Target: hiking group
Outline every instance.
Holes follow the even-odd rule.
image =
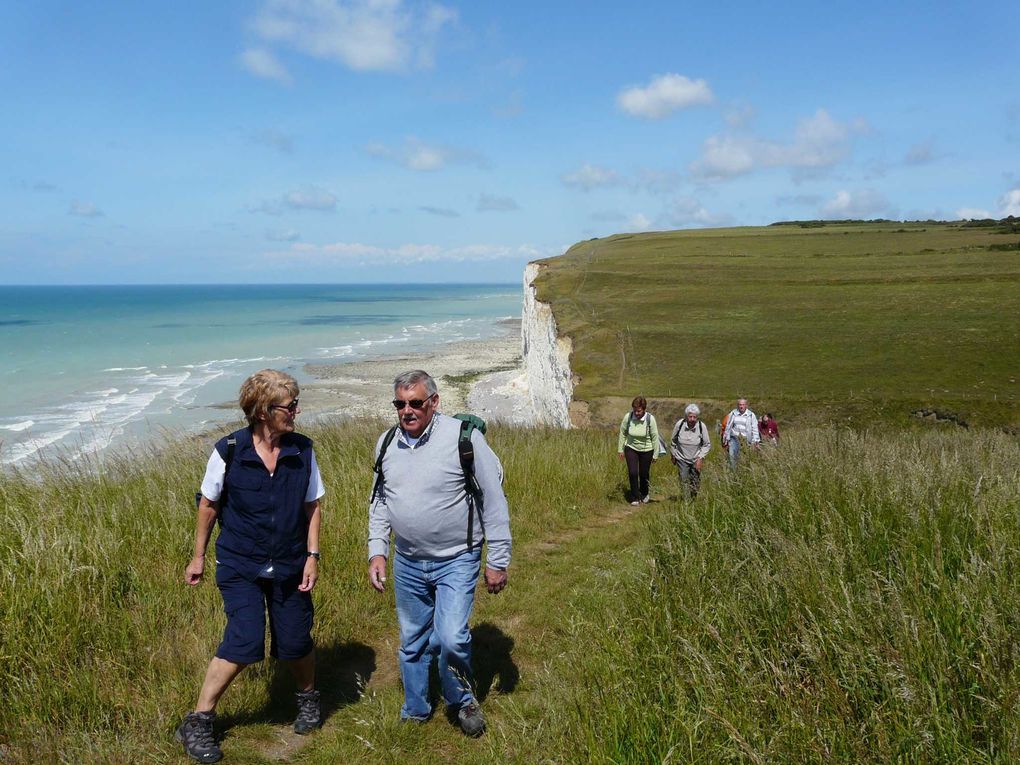
[[[368,581],[377,592],[385,591],[390,557],[400,637],[398,656],[404,696],[400,720],[424,724],[434,712],[428,694],[430,667],[437,658],[443,698],[465,735],[480,736],[486,723],[474,693],[469,622],[480,572],[482,543],[487,543],[483,577],[489,593],[497,594],[506,587],[512,546],[501,463],[484,439],[485,423],[468,415],[450,417],[438,412],[439,393],[433,378],[421,369],[399,375],[394,381],[394,405],[398,423],[380,436],[376,446],[375,479],[368,511]],[[215,579],[227,618],[223,638],[207,668],[194,710],[186,715],[174,734],[188,756],[201,763],[216,763],[223,757],[213,727],[217,702],[244,667],[264,659],[267,615],[271,640],[270,655],[289,664],[297,684],[294,732],[304,735],[322,726],[320,694],[315,688],[315,649],[311,634],[314,612],[311,595],[318,579],[320,499],[326,494],[311,440],[295,432],[295,418],[300,412],[298,383],[286,373],[268,369],[255,373],[242,384],[238,401],[249,425],[216,442],[199,493],[193,557],[185,569],[185,582],[195,586],[203,579],[206,549],[218,521]]]
[[[627,463],[629,487],[627,498],[632,506],[650,502],[650,467],[661,455],[669,453],[672,464],[677,467],[680,486],[685,499],[693,499],[698,495],[704,460],[712,447],[708,427],[700,418],[701,410],[695,402],[685,406],[684,415],[673,427],[668,448],[660,436],[655,417],[647,410],[647,400],[641,396],[633,398],[631,409],[620,422],[617,451],[619,458]],[[778,446],[779,440],[778,426],[771,414],[767,413],[760,421],[748,405],[747,398],[739,398],[736,407],[723,418],[719,430],[723,448],[727,453],[730,467],[736,470],[742,443],[757,450],[764,441]]]
[[[436,662],[445,706],[466,736],[480,736],[486,724],[474,690],[470,620],[479,576],[492,595],[507,587],[512,544],[501,462],[484,439],[485,423],[472,415],[447,416],[438,411],[440,397],[434,378],[420,369],[398,375],[393,383],[396,424],[380,435],[375,448],[375,479],[368,504],[368,585],[384,593],[390,564],[399,626],[399,665],[404,694],[400,721],[423,724],[434,714],[429,692],[429,672]],[[267,618],[271,640],[270,655],[288,664],[296,681],[294,733],[306,734],[322,726],[320,694],[315,685],[314,609],[311,594],[318,580],[321,501],[326,492],[311,440],[294,430],[300,409],[298,382],[284,372],[268,369],[253,374],[240,386],[239,403],[248,424],[215,443],[198,496],[193,555],[185,570],[185,583],[197,586],[204,578],[207,547],[218,522],[215,579],[227,618],[222,639],[209,663],[194,706],[174,732],[187,755],[200,763],[214,763],[223,758],[213,727],[220,698],[244,667],[264,659]],[[628,467],[631,505],[649,501],[650,464],[667,451],[644,397],[636,397],[620,428],[617,451]],[[691,403],[672,431],[669,453],[687,497],[697,496],[703,462],[712,445],[698,405]],[[743,398],[727,418],[721,438],[735,468],[742,440],[757,448],[762,436],[778,442],[778,430],[770,415],[763,429]]]

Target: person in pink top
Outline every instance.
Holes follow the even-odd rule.
[[[761,441],[778,445],[779,441],[779,433],[777,424],[771,413],[766,413],[758,424]]]

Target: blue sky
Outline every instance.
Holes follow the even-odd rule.
[[[407,2],[403,0],[283,0],[156,3],[0,2],[0,283],[70,283],[426,281],[518,281],[526,261],[559,253],[578,240],[625,231],[759,224],[803,218],[956,218],[1020,215],[1020,55],[1013,3],[729,3],[717,10],[679,2]]]

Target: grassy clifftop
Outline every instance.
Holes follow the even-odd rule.
[[[551,303],[560,331],[574,341],[572,369],[581,378],[573,398],[588,401],[593,422],[613,422],[639,392],[654,400],[660,419],[669,419],[690,399],[706,404],[709,418],[719,415],[739,394],[748,396],[757,410],[775,410],[786,422],[844,422],[850,417],[909,423],[918,409],[937,409],[973,424],[1018,426],[1018,360],[1020,350],[1020,236],[1008,225],[977,227],[954,224],[884,222],[679,231],[616,236],[580,242],[561,257],[540,261],[545,267],[536,283],[539,299]]]

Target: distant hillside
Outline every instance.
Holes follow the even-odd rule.
[[[947,223],[882,221],[868,222],[796,221],[766,227],[694,230],[620,235],[578,243],[562,256],[540,261],[544,268],[536,283],[539,299],[552,304],[559,331],[573,339],[572,371],[581,378],[573,399],[587,402],[592,423],[615,422],[636,393],[653,399],[661,420],[673,418],[689,399],[707,404],[708,417],[718,417],[738,395],[747,395],[756,411],[773,410],[781,422],[920,421],[919,417],[973,425],[1020,427],[1017,407],[1020,372],[1020,241],[1015,220]]]

